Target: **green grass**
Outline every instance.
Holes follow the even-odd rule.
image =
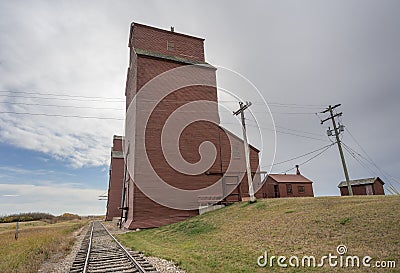
[[[50,224],[42,221],[38,221],[19,223],[19,233],[18,240],[14,240],[15,228],[15,223],[0,224],[0,272],[4,273],[15,272],[21,273],[32,272],[37,272],[42,262],[56,252],[67,253],[70,249],[74,240],[70,234],[88,222],[75,220],[71,221],[59,222],[55,224]]]
[[[144,230],[117,236],[122,243],[147,255],[157,256],[173,261],[189,273],[236,272],[375,272],[400,272],[400,196],[364,196],[358,197],[290,198],[259,200],[255,204],[240,203],[177,223],[159,228]],[[336,247],[340,244],[346,245],[348,250],[347,255],[371,256],[375,260],[396,260],[397,265],[396,269],[338,268],[289,268],[283,269],[276,266],[272,268],[267,267],[261,268],[256,265],[257,258],[267,250],[270,255],[298,256],[313,255],[318,259],[329,253],[336,255]]]
[[[339,222],[340,224],[344,225],[349,222],[350,222],[351,219],[347,217],[346,218],[340,219]]]

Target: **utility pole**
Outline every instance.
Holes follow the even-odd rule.
[[[244,144],[245,158],[246,164],[246,168],[248,184],[249,189],[250,201],[252,203],[256,201],[254,194],[254,190],[253,185],[251,173],[250,158],[249,147],[247,139],[244,111],[253,104],[250,102],[246,102],[246,104],[242,103],[244,102],[239,102],[239,106],[240,108],[236,111],[233,112],[233,115],[237,115],[240,114],[241,116],[242,127]]]
[[[331,119],[332,121],[333,126],[336,139],[336,143],[337,143],[341,159],[344,172],[348,189],[349,195],[349,196],[353,196],[353,193],[351,185],[345,160],[339,136],[339,132],[336,124],[335,117],[337,117],[342,116],[342,112],[338,113],[334,115],[332,110],[338,107],[342,104],[338,104],[334,106],[329,105],[324,111],[320,112],[323,113],[329,112],[330,115],[331,116],[323,120],[321,120],[321,124]]]

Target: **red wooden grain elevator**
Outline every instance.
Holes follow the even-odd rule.
[[[146,153],[154,171],[167,183],[174,187],[187,190],[194,190],[208,187],[223,177],[223,190],[232,193],[219,202],[224,204],[239,201],[249,196],[247,180],[242,170],[246,170],[243,144],[242,140],[223,129],[219,125],[219,115],[217,106],[207,113],[217,124],[206,121],[196,121],[185,128],[179,138],[179,151],[185,160],[193,164],[200,160],[199,147],[203,142],[208,141],[214,145],[216,152],[215,162],[203,173],[195,175],[188,175],[175,170],[167,162],[162,150],[161,139],[163,127],[169,117],[180,107],[191,102],[202,101],[217,102],[216,69],[204,61],[204,39],[135,23],[131,27],[129,40],[130,58],[126,86],[126,103],[127,111],[134,97],[136,102],[135,122],[126,126],[137,126],[131,129],[135,132],[141,125],[141,113],[146,109],[148,101],[142,100],[137,94],[143,91],[142,87],[157,76],[176,68],[192,65],[196,65],[194,73],[188,76],[203,80],[208,84],[182,87],[166,96],[155,108],[146,124],[145,150],[141,150],[137,144],[139,136],[135,136],[137,141],[129,146],[131,159],[135,168],[130,170],[126,180],[122,196],[124,203],[122,209],[122,226],[130,229],[156,227],[179,221],[199,214],[199,209],[176,209],[161,205],[150,198],[140,190],[139,183],[147,183],[147,181],[137,181],[138,177],[147,177],[142,175],[153,170],[140,167]],[[250,153],[251,169],[254,176],[258,168],[258,150],[250,146]],[[232,151],[235,155],[235,161],[238,166],[237,172],[226,173],[231,159]],[[213,196],[198,198],[199,206],[206,205],[213,197],[218,198],[219,194]],[[177,79],[171,78],[171,84]],[[232,188],[235,183],[240,185]]]
[[[108,191],[107,206],[106,219],[107,221],[111,220],[115,217],[120,217],[121,213],[120,209],[121,203],[122,192],[122,188],[124,177],[124,159],[122,147],[122,136],[113,135],[113,146],[111,149],[111,161],[109,171],[109,186]]]

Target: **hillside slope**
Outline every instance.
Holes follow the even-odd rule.
[[[362,197],[340,197],[294,198],[259,200],[256,204],[240,203],[199,216],[182,222],[159,228],[127,233],[118,237],[125,245],[149,255],[157,256],[173,260],[189,273],[224,272],[400,272],[400,196],[364,196]],[[371,267],[350,268],[330,267],[328,261],[324,260],[325,267],[291,267],[287,261],[293,255],[298,256],[300,265],[303,256],[315,256],[317,265],[323,255],[337,255],[337,245],[346,245],[347,253],[343,255],[345,261],[346,257],[356,255],[361,259],[367,255],[372,258]],[[288,268],[280,268],[274,259],[273,266],[259,267],[256,259],[266,251],[271,256],[286,256]],[[379,260],[396,262],[396,269],[379,269],[373,266]],[[292,265],[297,261],[292,259]]]

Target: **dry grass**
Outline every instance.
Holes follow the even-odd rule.
[[[69,236],[73,231],[79,228],[88,222],[75,220],[73,221],[60,222],[55,224],[50,224],[40,221],[27,222],[19,224],[19,236],[18,240],[14,240],[15,228],[15,223],[0,224],[0,272],[16,272],[20,273],[31,272],[37,272],[41,263],[53,253],[58,252],[68,252],[73,242],[73,238]]]
[[[178,264],[189,272],[299,272],[399,272],[400,254],[400,196],[366,196],[364,197],[342,197],[294,198],[259,200],[256,204],[241,203],[196,217],[183,222],[159,228],[140,231],[118,236],[124,244],[148,254],[174,260]],[[296,256],[313,255],[318,258],[329,253],[336,255],[336,248],[340,243],[348,247],[347,255],[371,256],[375,260],[396,260],[397,269],[337,268],[291,268],[281,269],[276,266],[272,268],[259,268],[256,263],[257,258],[266,250],[272,255]]]

